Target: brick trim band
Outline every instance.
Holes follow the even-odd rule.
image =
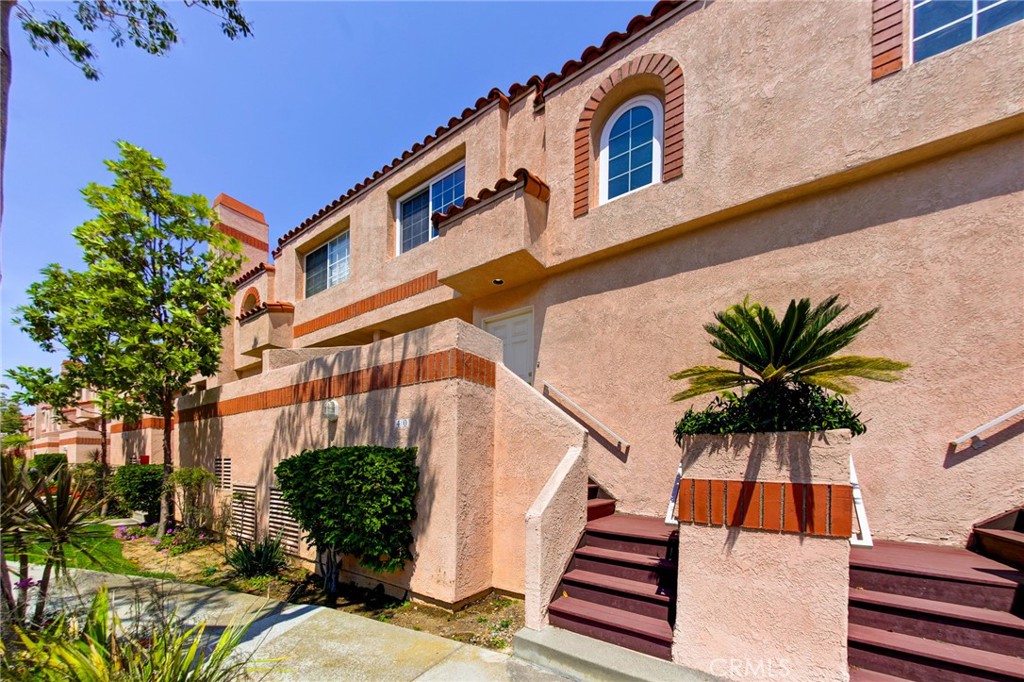
[[[676,513],[678,521],[698,525],[723,526],[840,538],[849,538],[852,532],[852,489],[851,485],[793,483],[696,479],[683,479],[680,484]]]
[[[591,126],[594,116],[607,94],[626,79],[643,74],[651,74],[660,78],[664,85],[664,136],[662,181],[667,182],[683,175],[684,78],[682,69],[675,59],[665,54],[647,54],[632,60],[617,69],[596,88],[584,108],[576,128],[574,154],[574,217],[579,217],[588,213],[590,206],[590,174],[595,162],[593,151]]]
[[[262,241],[251,235],[221,223],[218,223],[215,228],[228,236],[234,238],[247,245],[260,249],[265,252],[269,252],[269,243]]]
[[[140,421],[130,424],[119,423],[111,425],[110,430],[111,433],[118,433],[146,429],[163,429],[164,421],[162,417],[143,417]]]
[[[60,446],[73,445],[96,445],[98,446],[103,444],[103,439],[100,437],[84,438],[86,437],[78,437],[59,441]]]
[[[492,388],[495,384],[495,362],[459,349],[450,349],[342,374],[185,409],[178,412],[178,420],[183,423],[234,415],[254,411],[277,408],[381,390],[451,379],[461,379]]]
[[[438,273],[434,271],[398,286],[394,287],[299,324],[294,327],[294,334],[296,338],[342,322],[370,311],[384,307],[410,297],[430,290],[439,286]]]
[[[872,0],[872,45],[871,80],[875,81],[902,69],[904,36],[903,19],[903,0]]]

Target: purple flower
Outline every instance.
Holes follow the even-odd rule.
[[[15,583],[15,587],[20,590],[23,589],[28,589],[38,584],[30,577],[28,577],[19,581]]]
[[[152,545],[159,545],[160,543],[160,541],[155,539],[153,540],[152,541]]]

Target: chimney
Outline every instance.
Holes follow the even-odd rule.
[[[269,227],[262,213],[248,205],[221,192],[213,202],[213,209],[218,217],[217,229],[226,234],[239,240],[242,245],[243,262],[239,272],[243,272],[260,263],[269,262]]]

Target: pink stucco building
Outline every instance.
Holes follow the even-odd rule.
[[[701,326],[716,312],[748,296],[771,306],[837,293],[855,309],[883,308],[852,350],[911,362],[902,383],[865,385],[851,400],[868,423],[868,432],[849,442],[878,555],[897,541],[963,548],[975,525],[1024,503],[1024,423],[1018,415],[991,429],[978,449],[950,441],[1023,403],[1024,292],[1024,26],[1021,3],[949,3],[939,11],[918,0],[867,0],[854,2],[662,2],[555,72],[492,91],[270,244],[268,225],[261,211],[223,194],[213,202],[225,232],[242,241],[247,262],[236,281],[235,324],[226,330],[222,370],[179,401],[174,441],[179,462],[218,468],[246,527],[283,529],[287,516],[274,492],[273,466],[303,448],[367,442],[418,446],[422,476],[414,562],[400,575],[365,575],[345,564],[346,576],[453,607],[492,589],[526,596],[529,625],[537,630],[551,622],[724,677],[744,677],[714,662],[751,649],[754,634],[713,654],[685,625],[684,611],[724,619],[719,628],[773,632],[796,643],[788,656],[800,679],[845,679],[848,664],[921,677],[851,616],[848,533],[785,535],[786,528],[708,529],[689,550],[708,553],[702,575],[681,548],[670,594],[631,595],[647,574],[659,576],[692,526],[663,523],[680,458],[672,430],[686,406],[670,403],[672,371],[716,361]],[[764,569],[796,557],[807,583],[824,586],[813,602],[832,605],[813,616],[794,611],[792,633],[746,611],[718,616],[699,594],[750,582],[754,599],[785,599]],[[592,575],[638,542],[650,544],[646,569],[620,556],[619,584],[593,577],[576,600],[629,614],[619,621],[575,603],[550,604],[566,593],[565,568]],[[831,486],[832,530],[851,522],[848,457],[842,454],[801,482],[788,473],[778,480]],[[112,433],[112,462],[159,453],[158,419]],[[744,481],[744,469],[712,468],[699,481]],[[37,450],[64,444],[65,435],[49,433],[36,417]],[[750,562],[739,568],[716,564],[724,542]],[[1001,643],[981,648],[987,655],[1020,656]],[[667,624],[663,629],[628,620],[637,614]],[[757,480],[759,495],[773,495],[772,479]],[[590,558],[577,546],[589,532]],[[799,639],[810,623],[820,638]]]

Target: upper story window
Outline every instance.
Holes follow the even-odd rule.
[[[645,95],[629,100],[615,111],[602,131],[600,151],[600,202],[604,203],[641,188],[661,181],[664,116],[662,104],[656,97]]]
[[[305,258],[305,271],[306,275],[305,296],[309,297],[346,280],[349,276],[350,244],[349,232],[346,231],[326,244],[307,254]]]
[[[437,233],[430,219],[434,212],[446,212],[449,208],[462,205],[465,195],[465,166],[461,165],[453,170],[448,170],[399,199],[396,213],[398,218],[398,253],[404,253],[436,237]]]
[[[913,61],[919,61],[972,40],[1015,22],[1024,19],[1024,0],[913,0],[912,25],[913,47]]]

